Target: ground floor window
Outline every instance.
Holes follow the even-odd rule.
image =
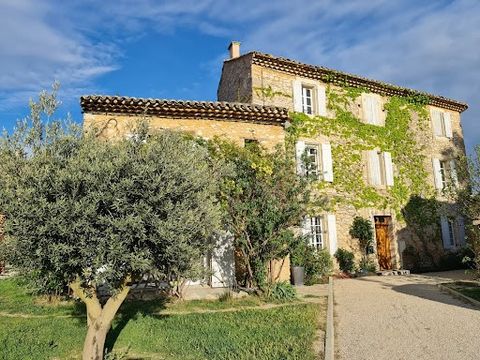
[[[308,237],[310,245],[317,249],[321,249],[324,247],[323,224],[323,216],[315,216],[307,218],[307,225]]]

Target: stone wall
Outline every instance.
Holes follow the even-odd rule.
[[[225,63],[222,76],[221,91],[219,90],[219,100],[228,100],[220,96],[230,93],[245,93],[244,82],[241,87],[238,78],[244,78],[251,82],[250,94],[252,104],[284,107],[294,111],[293,88],[293,82],[300,78],[291,74],[252,64],[250,73],[245,74],[246,61],[239,67],[235,66],[236,60]],[[349,230],[355,216],[360,216],[368,218],[373,221],[375,216],[392,216],[391,235],[391,248],[393,267],[398,268],[402,267],[402,254],[399,247],[403,250],[408,245],[419,248],[423,245],[405,222],[397,220],[394,211],[390,210],[370,208],[358,210],[348,206],[339,205],[335,211],[336,215],[338,246],[354,251],[359,259],[358,242],[350,237]],[[434,135],[433,128],[431,121],[423,128],[414,128],[414,132],[417,142],[424,145],[425,165],[428,175],[428,183],[434,188],[434,176],[432,162],[432,158],[451,157],[456,155],[465,154],[465,150],[459,112],[441,109],[450,113],[452,126],[453,138],[439,138]],[[431,230],[432,239],[427,246],[429,252],[435,259],[439,259],[445,252],[443,248],[440,232]],[[438,201],[441,208],[441,212],[449,214],[458,214],[458,208],[438,192]],[[357,117],[362,119],[362,101],[358,97],[349,110]],[[320,133],[319,138],[310,140],[321,142],[327,140],[333,143],[343,140],[333,137],[327,138]],[[381,97],[383,104],[389,100],[386,96]],[[314,80],[301,78],[307,82],[316,83]],[[366,178],[366,175],[366,164],[362,170]],[[427,106],[429,112],[435,107]],[[227,79],[238,79],[229,83]],[[327,116],[333,116],[330,110]],[[250,98],[246,94],[244,98]],[[394,172],[399,170],[394,168]]]
[[[164,118],[153,116],[133,116],[117,114],[96,114],[86,113],[84,116],[84,128],[88,129],[93,126],[101,131],[102,136],[109,138],[116,138],[124,136],[132,132],[138,122],[145,119],[153,130],[157,130],[168,129],[188,132],[207,139],[211,139],[216,136],[227,138],[239,145],[243,146],[245,139],[253,139],[258,140],[260,144],[268,149],[273,149],[276,144],[283,143],[285,136],[283,127],[280,125],[274,125],[260,124],[251,122],[229,121],[225,121],[191,118],[183,118],[179,119],[169,118]]]

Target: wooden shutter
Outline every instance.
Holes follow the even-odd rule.
[[[294,111],[297,112],[303,112],[302,99],[302,84],[300,80],[294,80],[292,84],[293,89],[293,93]]]
[[[337,241],[336,220],[336,216],[333,214],[328,214],[327,217],[327,229],[328,233],[329,249],[330,254],[333,256],[337,250]]]
[[[442,113],[439,111],[435,109],[432,109],[431,113],[433,126],[434,134],[436,136],[444,136],[442,126]]]
[[[324,85],[318,85],[317,88],[317,101],[318,115],[322,116],[326,116],[327,115],[326,96],[326,90]]]
[[[370,150],[372,151],[368,151],[368,164],[369,180],[371,185],[381,185],[380,163],[378,153],[376,150]]]
[[[301,176],[305,175],[305,165],[302,158],[305,152],[305,142],[303,141],[297,141],[296,144],[296,162],[297,174]]]
[[[450,160],[450,176],[452,183],[452,184],[454,187],[458,187],[458,177],[456,169],[456,165],[455,160]]]
[[[333,182],[333,165],[331,151],[331,145],[329,144],[323,144],[321,145],[322,155],[322,164],[323,176],[323,180],[329,182]]]
[[[462,216],[458,216],[457,218],[458,234],[458,245],[462,246],[465,245],[466,241],[465,236],[465,228],[464,219]]]
[[[389,186],[393,186],[394,184],[394,179],[393,166],[391,157],[391,153],[388,152],[384,152],[383,155],[385,170],[385,175],[386,185]]]
[[[442,190],[443,188],[442,177],[440,165],[440,160],[435,158],[432,159],[434,176],[435,184],[435,188],[439,190]]]
[[[372,117],[373,119],[372,106],[372,97],[367,94],[363,94],[362,97],[362,104],[363,116],[364,122],[369,124],[373,124]]]
[[[449,229],[448,218],[445,216],[441,216],[441,229],[443,245],[445,249],[449,249],[452,247],[450,241],[450,234]]]
[[[445,132],[445,136],[448,138],[452,138],[453,134],[452,133],[451,116],[450,113],[446,112],[443,113],[443,117]]]

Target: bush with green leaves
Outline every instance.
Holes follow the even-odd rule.
[[[367,249],[373,242],[374,238],[372,222],[370,220],[357,216],[356,216],[350,228],[349,233],[352,238],[358,239],[361,250],[362,248],[363,255],[367,255]]]
[[[233,234],[236,247],[241,255],[245,270],[243,279],[237,279],[240,285],[258,292],[263,292],[267,286],[267,268],[270,261],[287,256],[290,248],[298,239],[292,228],[297,227],[305,211],[309,198],[308,180],[296,175],[294,160],[284,149],[278,147],[272,152],[257,146],[240,147],[232,142],[217,138],[209,143],[212,154],[221,159],[234,169],[232,175],[224,178],[221,196],[225,217],[226,228]]]
[[[205,147],[179,133],[165,132],[148,134],[145,127],[139,128],[131,140],[119,139],[112,141],[97,138],[95,128],[86,132],[78,125],[61,121],[52,121],[51,117],[58,105],[54,91],[51,95],[42,91],[39,102],[31,102],[31,116],[18,124],[13,134],[4,133],[0,140],[0,207],[5,219],[5,238],[1,249],[8,261],[23,274],[32,274],[49,286],[69,286],[75,295],[86,304],[88,329],[83,352],[83,359],[103,359],[105,339],[116,313],[129,292],[131,283],[145,274],[154,271],[180,276],[190,269],[193,260],[198,258],[210,248],[212,236],[220,227],[220,212],[217,196],[219,192],[221,167],[217,159],[213,159]],[[108,298],[100,301],[99,286],[108,291]]]
[[[283,282],[277,282],[267,287],[266,296],[269,299],[277,301],[291,301],[297,299],[297,294],[295,289],[289,282],[285,281]]]
[[[333,262],[332,258],[326,249],[317,250],[306,242],[304,238],[302,238],[291,251],[291,262],[293,266],[300,266],[304,267],[305,279],[305,284],[310,285],[324,281],[326,277],[332,273],[333,269]]]
[[[360,261],[360,262],[359,266],[360,270],[370,273],[372,273],[376,271],[376,267],[375,263],[371,260],[364,258]]]
[[[348,273],[352,273],[355,272],[355,258],[354,253],[349,251],[345,249],[339,248],[334,255],[338,262],[341,271]]]

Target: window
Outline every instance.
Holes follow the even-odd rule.
[[[299,140],[295,145],[296,155],[297,175],[306,176],[314,180],[320,180],[329,182],[333,182],[333,166],[331,150],[331,146],[329,143],[317,144],[307,144],[303,141]]]
[[[454,217],[452,216],[441,216],[441,229],[443,245],[445,249],[450,249],[465,245],[465,231],[464,218],[461,216]]]
[[[383,152],[376,150],[372,150],[368,152],[368,163],[369,181],[371,185],[378,186],[392,186],[394,182],[393,175],[393,166],[391,158],[391,154],[388,152]]]
[[[305,168],[305,175],[310,178],[315,179],[319,179],[319,170],[321,167],[318,145],[306,145],[305,154],[304,153],[305,159],[304,158]]]
[[[259,146],[259,141],[255,139],[244,139],[244,147],[247,148],[258,148]]]
[[[314,88],[305,86],[302,85],[302,112],[306,114],[312,115],[315,113],[314,108]]]
[[[452,137],[451,120],[450,113],[434,109],[431,114],[433,125],[434,135],[438,137],[445,137],[450,138]]]
[[[453,160],[442,160],[433,158],[433,163],[434,175],[435,183],[435,187],[439,190],[445,190],[449,186],[458,187],[458,182],[455,161]]]
[[[308,234],[309,244],[312,246],[316,249],[322,249],[324,245],[323,236],[323,217],[319,216],[314,216],[316,217],[310,217],[306,220],[310,223],[308,224],[309,228],[309,232]]]

